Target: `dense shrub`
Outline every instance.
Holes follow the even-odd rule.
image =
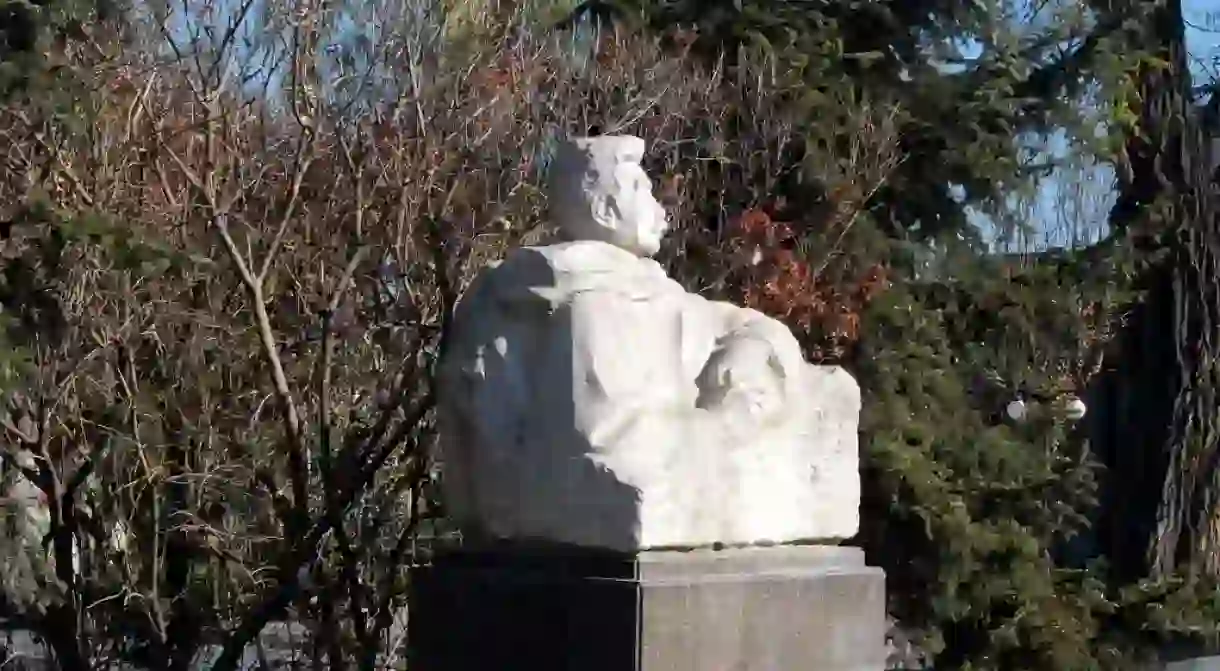
[[[864,386],[865,523],[859,541],[890,576],[891,608],[943,668],[1111,668],[1132,661],[1156,631],[1197,631],[1209,592],[1197,583],[1116,584],[1087,544],[1099,470],[1081,429],[1062,415],[1062,399],[1083,394],[1131,300],[1123,239],[1061,264],[1008,271],[977,246],[955,242],[968,202],[1006,197],[1024,173],[1012,138],[993,131],[1023,113],[1044,124],[1051,104],[1018,98],[1011,67],[983,81],[935,78],[926,65],[909,86],[888,55],[873,73],[843,43],[873,40],[823,16],[805,15],[789,44],[768,33],[788,12],[741,33],[652,22],[650,30],[594,30],[590,19],[553,31],[557,3],[481,3],[409,0],[326,6],[242,2],[236,10],[201,1],[137,6],[122,32],[62,41],[47,72],[58,87],[0,109],[0,141],[12,146],[0,171],[3,441],[3,614],[43,636],[65,669],[124,657],[152,668],[179,668],[209,653],[230,669],[271,620],[289,619],[303,627],[299,656],[320,665],[372,668],[399,664],[407,571],[447,529],[435,499],[431,371],[452,306],[474,271],[509,247],[546,237],[542,183],[555,139],[564,133],[632,132],[648,139],[650,170],[677,226],[660,258],[689,289],[755,306],[790,323],[811,360],[848,366]],[[997,414],[1018,390],[1035,406],[1023,424],[1005,423]],[[909,36],[934,27],[920,22],[894,38],[896,59],[919,52]],[[947,272],[935,275],[915,261],[935,252]],[[955,100],[971,123],[957,125],[945,110]],[[948,197],[959,177],[970,188],[962,203]]]

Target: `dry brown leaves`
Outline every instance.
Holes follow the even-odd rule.
[[[870,265],[852,283],[839,287],[827,281],[820,281],[808,260],[801,258],[795,250],[797,236],[791,224],[774,220],[762,209],[751,209],[736,220],[730,244],[736,260],[736,270],[731,284],[745,305],[779,318],[813,336],[808,353],[816,360],[838,359],[859,337],[860,315],[864,308],[889,285],[885,267],[879,264]]]

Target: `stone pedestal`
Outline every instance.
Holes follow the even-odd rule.
[[[411,668],[416,671],[881,671],[885,665],[886,620],[883,571],[865,565],[862,552],[855,548],[823,546],[781,547],[675,552],[646,552],[634,557],[520,550],[468,551],[439,555],[433,565],[413,572],[410,622]]]

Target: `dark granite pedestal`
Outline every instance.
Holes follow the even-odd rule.
[[[679,552],[650,552],[631,557],[516,550],[454,552],[438,556],[432,566],[413,572],[409,631],[412,671],[881,671],[885,665],[886,622],[883,572],[865,565],[862,553],[856,548],[824,546],[780,547]]]

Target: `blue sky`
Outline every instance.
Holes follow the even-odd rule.
[[[1065,192],[1066,186],[1065,180],[1052,178],[1046,180],[1040,185],[1035,202],[1029,212],[1032,233],[1025,243],[1037,248],[1048,246],[1063,246],[1071,243],[1070,234],[1062,230],[1065,219],[1084,219],[1079,224],[1092,231],[1095,236],[1102,232],[1112,198],[1112,171],[1103,166],[1086,170],[1087,190],[1091,190],[1095,202],[1083,212],[1064,213],[1063,208],[1064,199],[1073,200]],[[1184,11],[1188,23],[1186,31],[1188,44],[1194,63],[1195,84],[1202,84],[1220,75],[1220,0],[1184,0]],[[994,235],[994,227],[986,217],[979,215],[974,218],[986,236]]]
[[[1210,61],[1213,57],[1220,56],[1220,0],[1186,0],[1184,4],[1184,10],[1187,16],[1187,38],[1190,43],[1191,49],[1195,56],[1201,59]]]
[[[1113,194],[1112,173],[1106,165],[1087,169],[1069,178],[1054,176],[1043,180],[1030,201],[1015,218],[1027,227],[1027,236],[1016,248],[1070,245],[1080,230],[1088,232],[1080,242],[1086,242],[1103,234],[1105,221]],[[1184,11],[1187,21],[1187,40],[1195,66],[1196,83],[1203,83],[1220,76],[1220,0],[1184,0]],[[363,48],[355,48],[356,52],[366,51],[380,42],[378,21],[355,30],[340,30],[346,37],[363,43]],[[206,5],[221,13],[210,18],[222,26],[229,17],[224,14],[240,4],[241,0],[228,0]],[[996,241],[997,228],[989,217],[974,212],[973,220],[982,230],[985,239]],[[257,20],[248,23],[243,36],[252,48],[267,36]],[[1046,152],[1058,155],[1066,153],[1068,145],[1065,137],[1051,139],[1045,147]],[[179,16],[180,25],[170,29],[185,38],[187,17]],[[339,18],[339,23],[350,28],[358,26],[349,15]],[[363,71],[361,64],[354,62],[341,69]],[[257,14],[265,0],[254,0]],[[1011,0],[1017,3],[1026,3],[1032,0]],[[380,81],[381,86],[394,84]],[[328,56],[321,61],[333,61]],[[1079,207],[1086,200],[1087,206]]]

